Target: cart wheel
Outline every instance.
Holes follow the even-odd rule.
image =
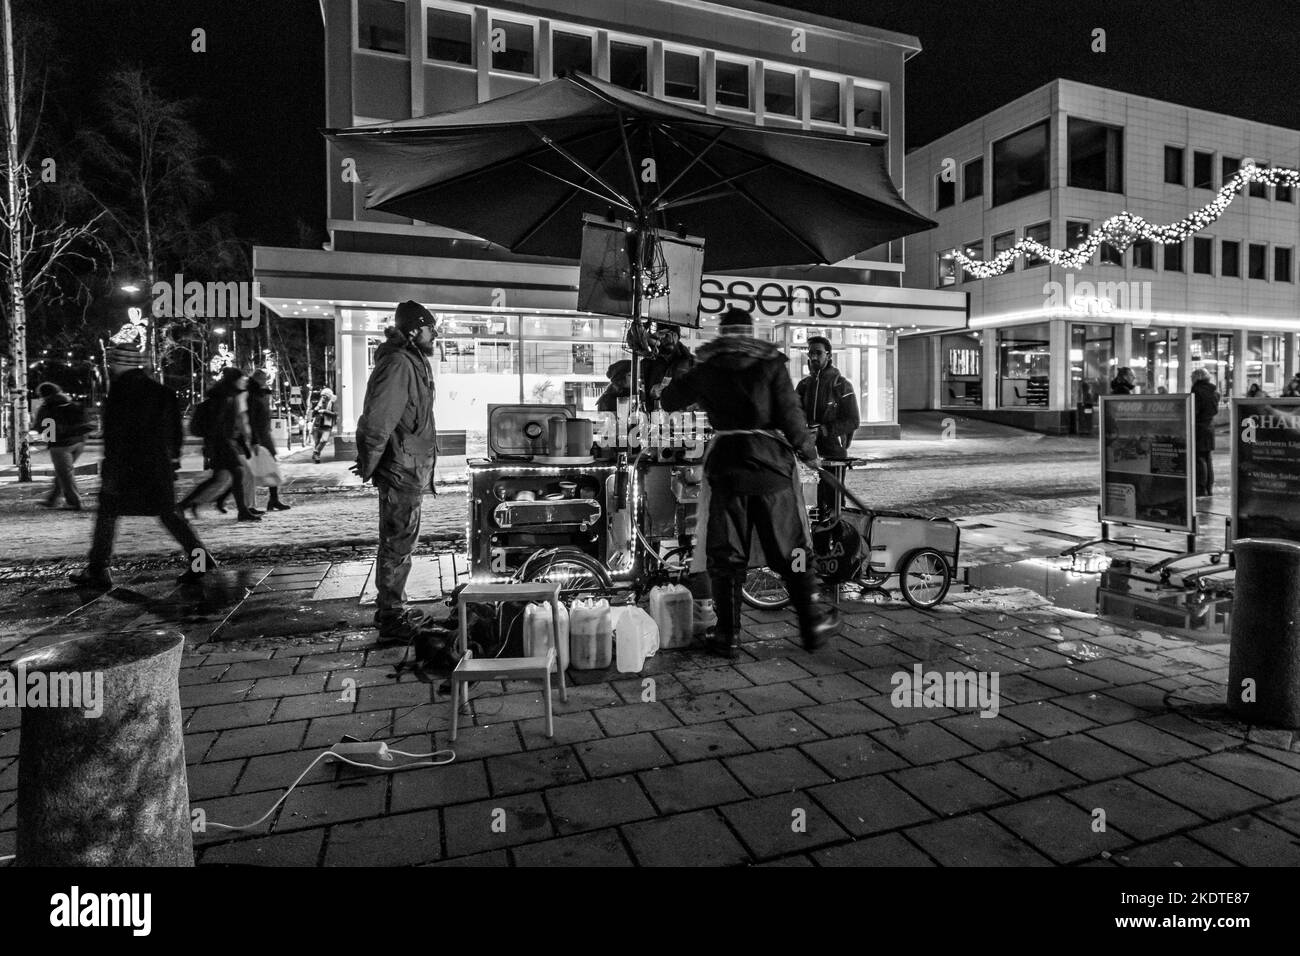
[[[786,606],[791,602],[784,582],[778,574],[768,567],[749,570],[742,586],[742,598],[752,607],[763,609],[778,609]]]
[[[906,602],[919,609],[929,609],[940,603],[948,592],[952,576],[946,559],[938,552],[932,549],[922,549],[912,552],[904,561],[899,572],[900,587]]]
[[[584,552],[571,548],[556,548],[535,552],[519,569],[515,577],[522,582],[560,582],[562,592],[612,588],[612,579],[607,569],[597,560]]]

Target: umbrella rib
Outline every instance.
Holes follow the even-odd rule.
[[[580,190],[600,200],[613,203],[622,206],[630,211],[635,211],[633,207],[624,203],[621,199],[613,199],[610,195],[600,193],[537,165],[529,163],[527,167],[552,178],[571,187],[576,190]]]
[[[707,200],[712,195],[703,195],[718,187],[726,186],[736,180],[770,168],[771,163],[765,163],[760,166],[737,174],[719,182],[715,182],[678,198],[664,202],[656,202],[656,208],[662,210]]]
[[[720,129],[709,141],[667,185],[663,189],[659,194],[660,198],[668,194],[671,190],[713,147],[727,131],[726,127]],[[656,127],[663,131],[663,124],[655,123]],[[657,201],[656,206],[661,209],[666,208]],[[674,140],[673,141],[680,148],[684,148]]]
[[[619,130],[626,162],[628,167],[629,177],[636,199],[636,210],[643,211],[642,199],[635,169],[631,155],[631,150],[625,126],[623,113],[620,111],[618,115]]]
[[[530,123],[527,128],[545,144],[558,153],[616,198],[619,203],[630,210],[635,208],[630,201],[602,179],[584,163],[556,142],[548,135]]]
[[[563,197],[523,236],[515,244],[517,248],[527,242],[550,222],[574,198],[575,192],[571,191]],[[604,165],[619,150],[617,145],[597,164],[597,168]],[[575,191],[580,190],[587,192],[592,195],[596,194],[576,184],[571,184]],[[545,170],[538,170],[549,175],[556,175]]]

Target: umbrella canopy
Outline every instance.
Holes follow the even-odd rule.
[[[640,226],[678,230],[705,239],[704,268],[714,271],[765,266],[837,262],[884,242],[936,226],[905,204],[888,175],[883,147],[849,136],[756,126],[680,107],[585,76],[571,75],[475,106],[419,118],[323,132],[354,163],[365,190],[365,207],[461,230],[523,254],[579,259],[583,214],[614,215]]]

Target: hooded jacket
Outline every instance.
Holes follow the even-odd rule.
[[[802,416],[787,370],[787,358],[775,345],[745,336],[723,336],[699,348],[693,368],[672,380],[661,394],[661,406],[666,412],[678,411],[697,403],[705,410],[714,431],[769,429],[781,432],[802,458],[816,458],[816,448]],[[711,479],[724,478],[736,492],[747,494],[764,493],[788,488],[794,467],[793,455],[787,447],[772,437],[756,435],[721,435],[714,439],[706,470]]]
[[[431,368],[425,356],[393,327],[386,331],[386,341],[376,351],[375,364],[367,385],[362,414],[357,423],[356,438],[359,472],[364,480],[374,479],[400,491],[422,492],[428,488],[436,459],[436,430],[434,418],[434,385]]]
[[[86,437],[94,428],[89,424],[84,407],[70,398],[66,393],[60,391],[42,400],[31,420],[34,428],[44,431],[46,420],[54,419],[53,438],[48,444],[52,447],[68,447],[85,441]]]
[[[815,433],[816,446],[819,453],[830,458],[844,458],[860,421],[857,399],[852,387],[835,366],[830,363],[818,373],[805,377],[797,387],[796,392],[807,423]]]

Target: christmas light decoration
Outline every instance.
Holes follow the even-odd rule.
[[[952,249],[952,258],[967,272],[979,279],[1000,276],[1021,256],[1032,255],[1050,264],[1076,270],[1089,263],[1104,242],[1123,253],[1135,242],[1145,240],[1164,245],[1182,242],[1218,220],[1243,189],[1250,183],[1262,183],[1269,186],[1300,187],[1300,170],[1259,166],[1248,162],[1219,190],[1214,200],[1180,220],[1166,225],[1155,225],[1139,215],[1124,211],[1107,219],[1081,243],[1069,249],[1058,249],[1024,237],[991,259],[984,260],[973,258],[967,250]]]
[[[235,363],[233,354],[225,343],[220,343],[215,353],[209,361],[209,366],[210,370],[213,374],[217,374],[227,367],[233,367]]]

